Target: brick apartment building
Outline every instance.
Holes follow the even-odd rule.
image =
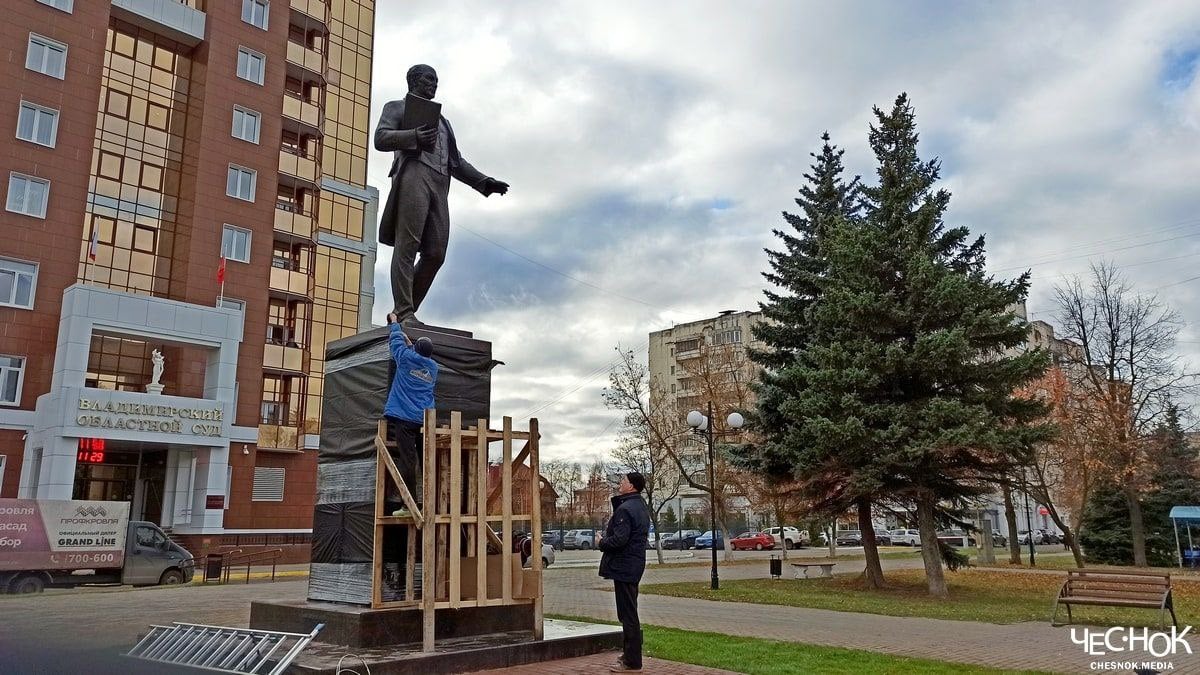
[[[160,523],[196,554],[221,547],[281,546],[292,559],[308,559],[325,344],[370,325],[378,193],[365,185],[375,0],[9,0],[3,25],[0,109],[0,349],[0,497],[128,500],[134,517]],[[223,255],[224,285],[217,283]]]

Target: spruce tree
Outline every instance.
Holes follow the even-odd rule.
[[[1143,498],[1143,515],[1146,534],[1148,563],[1159,566],[1173,566],[1179,563],[1174,527],[1169,516],[1172,506],[1200,506],[1200,481],[1197,477],[1198,464],[1195,450],[1189,445],[1180,421],[1178,408],[1172,404],[1167,410],[1166,419],[1154,433],[1152,457],[1155,464],[1150,476],[1151,489]]]
[[[1124,492],[1118,485],[1111,482],[1096,486],[1084,507],[1087,526],[1080,534],[1080,542],[1086,561],[1094,564],[1133,565],[1133,551],[1129,504]]]
[[[947,595],[936,534],[939,525],[960,514],[970,499],[990,491],[992,482],[1027,459],[1030,445],[1050,437],[1041,402],[1013,397],[1015,389],[1040,375],[1048,362],[1044,352],[1009,353],[1024,342],[1026,326],[1011,311],[1028,294],[1028,273],[1008,282],[986,275],[983,237],[970,240],[967,227],[949,228],[942,222],[950,194],[935,187],[940,171],[938,160],[922,162],[918,155],[914,112],[902,93],[889,113],[877,109],[869,137],[877,162],[878,185],[862,188],[865,212],[862,219],[838,219],[818,238],[825,271],[818,275],[819,295],[804,308],[792,360],[765,378],[759,409],[769,440],[760,451],[773,462],[788,463],[806,486],[832,500],[881,495],[907,501],[916,507],[929,590],[935,596]]]

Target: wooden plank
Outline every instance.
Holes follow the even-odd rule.
[[[485,419],[479,418],[477,422],[476,433],[476,450],[474,471],[479,488],[475,495],[476,501],[475,505],[477,516],[476,535],[475,539],[477,563],[476,595],[477,605],[486,604],[488,598],[486,581],[487,539],[485,532],[491,532],[486,522],[487,513],[486,488],[488,469],[488,455],[487,424]]]
[[[436,531],[436,548],[437,552],[436,565],[437,599],[444,600],[448,599],[449,585],[448,580],[449,562],[448,558],[449,548],[449,529],[447,525],[438,525]],[[438,498],[437,513],[443,515],[449,515],[451,499],[450,490],[450,483],[449,448],[438,448],[437,453]]]
[[[419,545],[418,540],[418,535],[423,536],[420,531],[410,527],[407,532],[406,559],[405,598],[408,601],[418,601],[415,586],[415,569],[417,557],[416,552]]]
[[[433,652],[435,647],[435,573],[430,569],[435,563],[435,527],[427,527],[420,531],[422,536],[421,557],[423,568],[422,583],[423,629],[423,652]],[[426,508],[432,507],[431,513],[436,514],[436,448],[435,435],[429,432],[436,427],[436,410],[427,408],[424,419],[423,492]]]
[[[461,606],[460,564],[462,484],[462,434],[455,434],[452,438],[450,453],[450,485],[449,546],[449,601],[452,607],[456,609]],[[451,414],[451,425],[456,428],[462,428],[461,412],[454,410]]]
[[[378,436],[376,439],[377,459],[384,467],[398,488],[402,499],[406,507],[413,515],[413,519],[419,529],[422,525],[423,517],[410,491],[401,476],[385,445]]]
[[[467,482],[465,504],[465,516],[461,522],[469,524],[477,522],[475,515],[477,511],[477,502],[476,495],[477,487],[476,454],[477,450],[475,446],[478,439],[477,435],[473,438],[469,438],[465,455],[463,471],[466,475]],[[478,534],[477,527],[466,527],[466,544],[464,556],[469,557],[475,556],[476,552],[475,542]],[[468,432],[472,434],[477,434],[477,427],[469,427]]]
[[[518,454],[516,458],[510,463],[516,466],[524,463],[529,454],[531,444],[527,443]],[[488,506],[490,507],[496,503],[502,492],[502,485],[498,485],[493,488],[488,496]]]
[[[535,587],[533,594],[533,625],[534,639],[543,640],[543,592],[542,549],[540,479],[538,437],[538,420],[532,417],[529,421],[529,431],[530,439],[526,446],[529,450],[529,486],[531,522],[530,526],[532,539],[531,554],[531,568],[533,572]]]
[[[416,608],[420,606],[420,601],[390,601],[382,603],[379,608],[387,609],[400,608]]]
[[[380,419],[376,439],[377,453],[375,491],[375,518],[372,560],[372,608],[378,608],[382,604],[383,566],[383,545],[384,529],[381,524],[381,520],[384,513],[385,489],[384,470],[381,463],[378,450],[380,443],[380,439],[386,435],[386,420]],[[382,454],[386,455],[386,447]]]
[[[512,503],[513,454],[512,423],[512,417],[506,416],[503,418],[502,471],[502,523],[503,533],[502,564],[502,599],[507,603],[512,601],[512,565],[511,554],[513,550]]]

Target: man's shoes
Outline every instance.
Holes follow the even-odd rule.
[[[641,667],[634,668],[627,665],[622,658],[618,658],[617,663],[610,667],[610,672],[636,672],[641,670]]]
[[[412,513],[406,508],[401,508],[393,511],[392,516],[397,517],[411,517]]]

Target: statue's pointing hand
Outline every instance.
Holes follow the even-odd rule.
[[[486,178],[483,188],[483,193],[485,197],[487,197],[495,193],[502,195],[506,194],[509,188],[509,184],[499,180],[491,178]]]

